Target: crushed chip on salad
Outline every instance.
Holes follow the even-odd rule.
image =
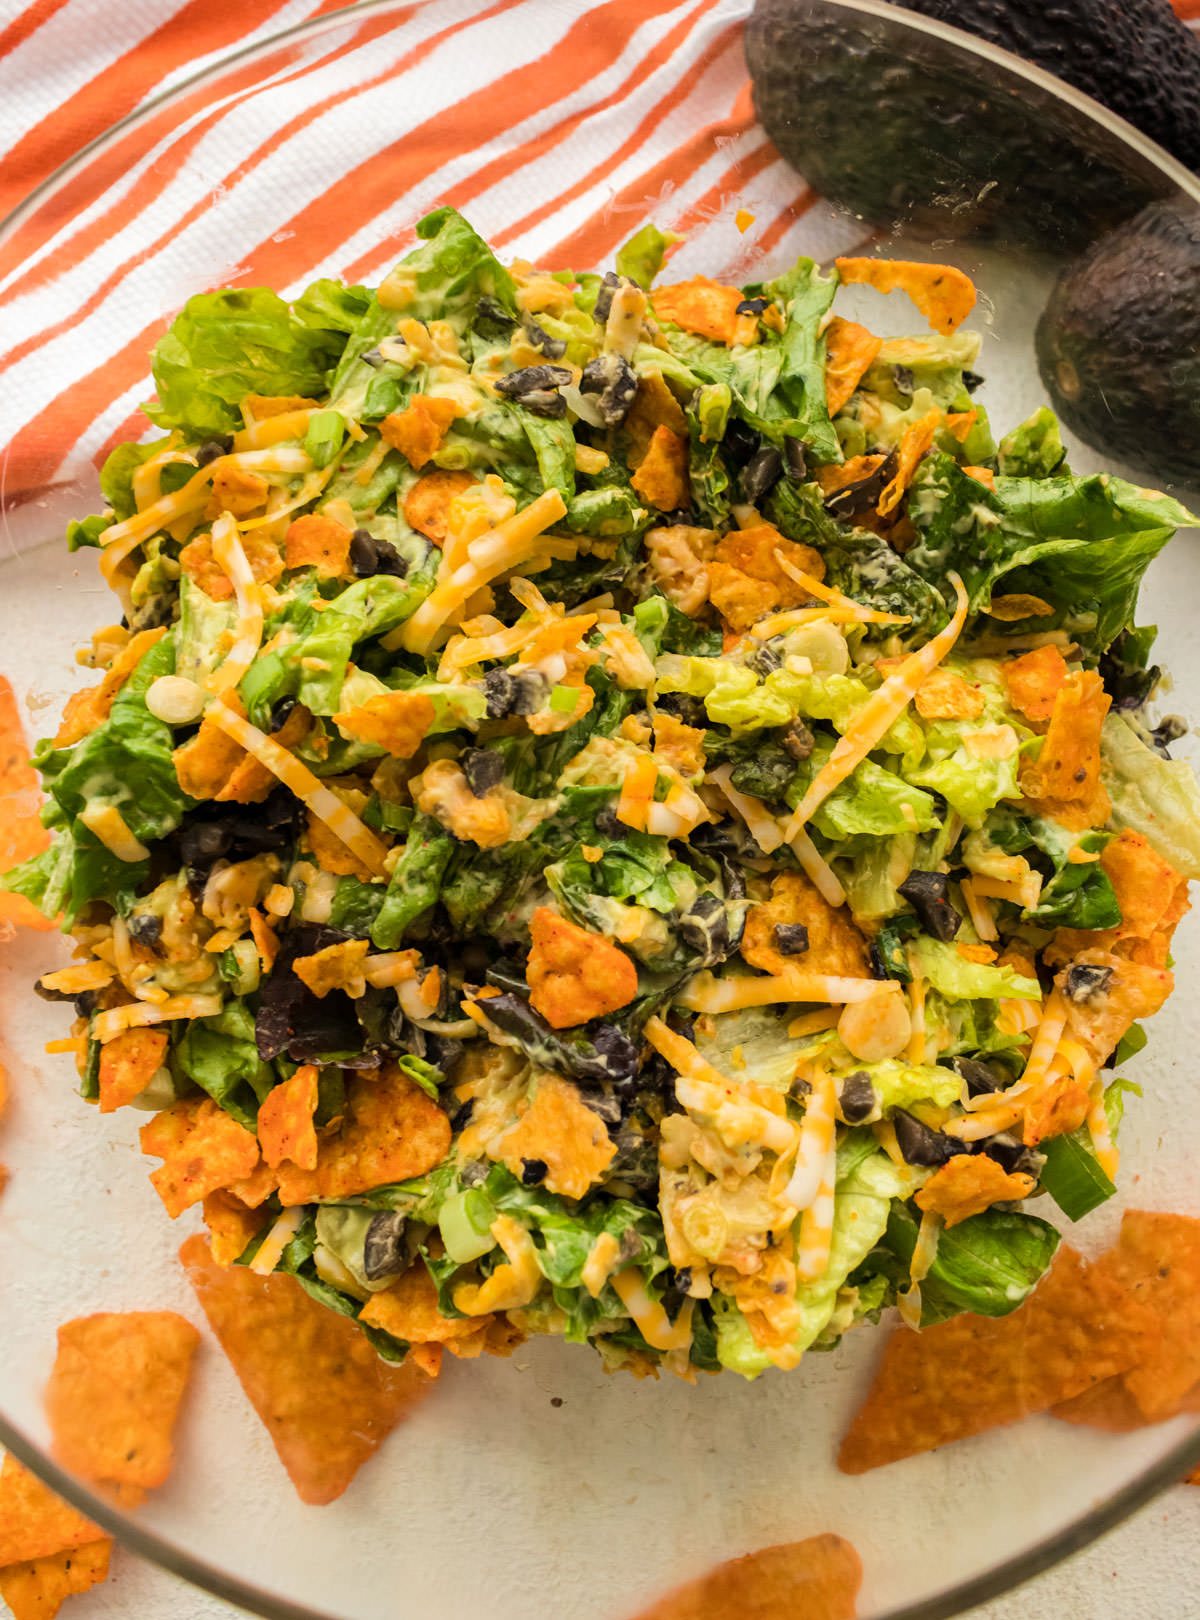
[[[966,1314],[916,1332],[904,1325],[889,1337],[874,1382],[842,1442],[838,1460],[842,1472],[857,1474],[1052,1408],[1106,1379],[1133,1367],[1143,1358],[1161,1327],[1159,1315],[1106,1273],[1102,1265],[1089,1266],[1075,1251],[1063,1246],[1037,1291],[1017,1310],[999,1320]]]
[[[199,1342],[198,1330],[175,1312],[100,1313],[70,1321],[59,1327],[57,1354],[46,1389],[45,1402],[57,1459],[82,1478],[124,1489],[127,1504],[130,1491],[144,1492],[164,1484],[173,1464],[172,1435]]]
[[[852,1543],[835,1534],[825,1533],[801,1541],[771,1546],[728,1561],[678,1589],[639,1613],[636,1620],[780,1620],[794,1615],[799,1620],[854,1620],[862,1577],[862,1563]]]
[[[1126,1057],[1174,986],[1170,943],[1200,869],[1200,795],[1153,708],[1164,682],[1136,592],[1155,551],[1198,520],[1169,495],[1066,466],[1057,424],[1038,399],[1002,439],[993,429],[971,280],[953,267],[862,257],[796,264],[761,284],[702,274],[656,287],[670,235],[643,232],[608,272],[503,264],[458,212],[442,207],[417,224],[418,246],[377,292],[326,281],[288,305],[259,288],[190,303],[155,359],[154,432],[113,452],[103,475],[106,510],[72,525],[72,544],[94,547],[118,600],[80,660],[105,672],[36,751],[53,837],[17,849],[2,888],[65,929],[76,958],[38,988],[58,1002],[84,1101],[154,1111],[139,1134],[169,1216],[199,1205],[212,1245],[193,1263],[239,1363],[246,1360],[236,1312],[301,1311],[314,1348],[322,1309],[339,1341],[423,1369],[550,1333],[636,1375],[784,1372],[896,1304],[941,1342],[984,1347],[994,1382],[971,1415],[953,1394],[938,1425],[912,1409],[900,1449],[1060,1401],[1125,1370],[1093,1318],[1138,1307],[1114,1281],[1054,1259],[1053,1208],[1079,1219],[1118,1185]],[[882,340],[841,292],[849,284],[909,297],[932,329]],[[245,1375],[292,1456],[305,1368],[291,1356],[279,1416],[265,1368]],[[1074,1279],[1084,1323],[1104,1341],[1081,1383],[1062,1358],[1085,1330],[1054,1302]],[[1032,1334],[1047,1341],[1046,1377],[1028,1389],[1007,1355]]]
[[[203,1237],[193,1235],[179,1253],[203,1311],[303,1502],[321,1505],[337,1499],[395,1426],[413,1410],[426,1392],[429,1380],[414,1367],[389,1365],[347,1318],[316,1303],[293,1275],[260,1276],[245,1267],[222,1267],[214,1260]]]

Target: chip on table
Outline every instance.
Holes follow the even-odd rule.
[[[9,1454],[0,1466],[0,1594],[17,1620],[51,1620],[67,1596],[82,1592],[106,1577],[112,1543],[101,1529],[60,1498]]]
[[[635,1620],[853,1620],[862,1574],[861,1560],[853,1546],[837,1534],[825,1533],[801,1541],[771,1546],[722,1563],[639,1613]]]
[[[429,1379],[413,1365],[388,1365],[354,1323],[312,1300],[296,1279],[283,1272],[260,1276],[245,1267],[223,1267],[212,1258],[207,1241],[196,1234],[183,1245],[179,1255],[210,1324],[303,1502],[329,1503],[345,1492],[358,1470],[432,1387]]]

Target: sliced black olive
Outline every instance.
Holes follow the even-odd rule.
[[[553,390],[534,390],[518,396],[517,403],[537,415],[550,419],[566,417],[567,404],[560,394]]]
[[[807,926],[800,924],[776,924],[774,930],[774,945],[781,955],[792,956],[804,954],[809,948],[810,941]]]
[[[1009,1083],[1009,1077],[982,1061],[964,1056],[957,1056],[948,1060],[947,1065],[964,1080],[971,1097],[987,1093],[992,1093],[1002,1089]]]
[[[1187,722],[1181,716],[1171,715],[1163,718],[1152,730],[1151,735],[1155,750],[1162,758],[1171,759],[1170,745],[1187,734],[1190,728]]]
[[[906,398],[911,398],[915,390],[915,379],[912,369],[899,363],[892,367],[892,380],[897,393]]]
[[[782,738],[783,746],[794,760],[801,761],[808,759],[811,755],[815,746],[815,738],[810,729],[801,721],[797,719],[790,724]]]
[[[228,853],[233,843],[233,836],[229,827],[221,822],[187,822],[180,830],[178,838],[182,862],[187,867],[203,871]]]
[[[375,1215],[366,1229],[363,1257],[363,1268],[366,1278],[372,1282],[400,1273],[406,1268],[407,1260],[403,1242],[405,1216],[398,1212],[386,1211]]]
[[[501,718],[510,712],[516,693],[516,686],[513,676],[505,668],[496,668],[486,673],[483,680],[483,688],[487,706],[486,713],[489,719]]]
[[[594,318],[600,323],[606,322],[611,312],[613,296],[623,282],[621,277],[613,271],[607,271],[604,276],[599,289],[594,309]]]
[[[874,508],[884,488],[894,473],[897,462],[896,454],[893,450],[879,461],[877,465],[860,478],[842,487],[829,496],[824,503],[827,513],[839,519],[850,519],[868,512]]]
[[[635,1077],[639,1067],[639,1058],[637,1048],[626,1032],[614,1024],[602,1023],[592,1032],[592,1043],[595,1050],[602,1058],[614,1082],[619,1084]]]
[[[807,455],[806,446],[803,440],[794,436],[788,435],[783,438],[783,463],[785,475],[790,482],[803,482],[807,476]]]
[[[233,439],[231,435],[211,438],[202,443],[196,453],[196,462],[199,467],[207,466],[217,459],[231,452],[233,445]]]
[[[963,385],[969,393],[974,393],[985,381],[984,376],[969,369],[963,371],[962,376]]]
[[[504,774],[504,757],[497,750],[485,748],[471,748],[464,751],[460,759],[460,765],[472,794],[481,798],[500,783]]]
[[[472,323],[474,329],[486,338],[498,338],[506,336],[513,331],[517,323],[503,306],[486,294],[478,299]]]
[[[537,365],[516,370],[497,379],[495,385],[496,391],[509,398],[520,398],[534,391],[559,387],[571,383],[573,375],[571,369],[550,365]]]
[[[980,1151],[999,1164],[1009,1174],[1020,1173],[1031,1174],[1036,1181],[1045,1162],[1045,1155],[1038,1153],[1010,1134],[1002,1133],[988,1139],[981,1144]]]
[[[550,681],[537,670],[525,670],[511,677],[513,684],[513,692],[509,712],[519,715],[526,715],[537,713],[546,703],[550,689]]]
[[[522,327],[529,342],[549,359],[560,359],[565,355],[567,346],[565,340],[553,338],[530,314],[524,314],[522,321]]]
[[[161,939],[162,931],[162,918],[152,913],[132,913],[127,920],[127,929],[130,939],[135,943],[147,949],[155,951]]]
[[[1113,968],[1106,966],[1072,963],[1065,976],[1065,995],[1072,1001],[1078,1003],[1090,1003],[1106,995],[1110,990],[1113,978]]]
[[[708,724],[707,716],[702,700],[684,693],[670,693],[657,697],[656,708],[660,711],[674,716],[684,723],[703,730]]]
[[[945,873],[914,871],[898,887],[898,891],[912,906],[925,930],[938,940],[947,942],[955,938],[962,925],[962,916],[948,901],[948,878]]]
[[[282,730],[296,705],[296,699],[289,695],[285,695],[274,704],[270,712],[268,720],[268,731],[273,734]]]
[[[386,363],[385,358],[378,346],[364,352],[360,356],[361,361],[374,369],[378,369]]]
[[[743,499],[752,504],[756,504],[778,480],[782,474],[783,464],[781,452],[771,446],[764,446],[753,455],[738,476]]]
[[[545,1160],[533,1158],[523,1158],[521,1162],[521,1180],[525,1186],[536,1186],[541,1184],[545,1179],[548,1172],[548,1166]]]
[[[940,1166],[956,1155],[968,1151],[965,1144],[927,1126],[904,1110],[896,1109],[892,1116],[897,1141],[902,1157],[910,1164],[928,1167]]]
[[[735,313],[741,315],[751,314],[760,316],[768,306],[768,300],[762,296],[754,298],[743,298],[736,307]]]
[[[622,356],[612,353],[595,357],[584,368],[579,386],[582,393],[596,396],[596,407],[606,426],[617,426],[623,421],[636,396],[638,384],[637,376]]]
[[[754,649],[747,659],[748,666],[764,677],[781,668],[783,663],[779,648],[782,644],[782,638],[776,637]]]
[[[874,1087],[865,1071],[857,1071],[842,1081],[838,1091],[838,1107],[843,1120],[850,1125],[860,1124],[871,1118],[877,1111],[879,1100]]]
[[[706,891],[698,897],[689,911],[680,918],[677,930],[683,943],[691,950],[701,955],[708,966],[726,959],[730,949],[728,921],[724,904],[716,895]]]

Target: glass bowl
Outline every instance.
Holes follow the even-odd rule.
[[[955,262],[977,279],[987,403],[997,421],[1018,421],[1044,399],[1032,329],[1060,266],[1099,232],[1155,197],[1196,208],[1198,182],[1119,119],[1036,70],[954,31],[869,0],[798,0],[814,49],[840,52],[852,71],[842,112],[859,134],[849,156],[832,126],[819,180],[869,218],[818,199],[756,126],[742,48],[744,0],[602,5],[581,15],[567,0],[475,5],[472,0],[378,1],[320,18],[231,57],[121,122],[42,186],[0,228],[0,345],[8,367],[1,405],[4,639],[0,660],[35,737],[82,678],[72,652],[109,613],[91,552],[66,553],[64,519],[96,509],[96,456],[140,428],[135,405],[150,392],[147,352],[188,294],[226,284],[298,288],[319,273],[377,281],[412,241],[412,222],[437,202],[457,205],[502,252],[551,267],[598,268],[647,219],[688,233],[671,270],[743,281],[781,271],[801,251],[823,259],[858,247]],[[261,1615],[369,1620],[387,1615],[619,1617],[722,1558],[831,1529],[853,1541],[865,1564],[859,1613],[870,1620],[950,1616],[1041,1570],[1098,1535],[1200,1460],[1200,1429],[1186,1419],[1115,1437],[1037,1417],[860,1478],[839,1474],[833,1456],[880,1350],[881,1334],[865,1328],[791,1374],[684,1384],[606,1378],[593,1358],[558,1343],[529,1343],[511,1361],[458,1364],[339,1502],[319,1510],[299,1504],[222,1354],[208,1341],[181,1424],[175,1475],[136,1515],[121,1514],[51,1462],[41,1393],[60,1321],[97,1309],[172,1307],[200,1319],[175,1254],[193,1219],[169,1224],[148,1182],[129,1109],[100,1120],[79,1102],[70,1058],[44,1055],[65,1019],[31,997],[30,980],[66,958],[55,935],[24,933],[0,952],[6,1012],[4,1055],[15,1091],[0,1140],[12,1177],[0,1208],[0,1440],[133,1550]],[[1123,1203],[1200,1212],[1200,1123],[1191,1082],[1196,1010],[1182,989],[1155,1021],[1149,1052],[1128,1068],[1147,1090],[1123,1127],[1124,1193],[1070,1235],[1086,1251],[1110,1241]],[[1200,683],[1200,648],[1191,618],[1200,572],[1185,538],[1152,567],[1142,599],[1181,696]],[[911,90],[908,155],[868,115],[872,83]],[[914,328],[905,312],[860,288],[845,309],[887,334]],[[1069,442],[1072,466],[1144,477],[1115,444]],[[1183,925],[1175,951],[1180,983],[1200,966],[1200,930]],[[871,172],[895,182],[862,190]]]

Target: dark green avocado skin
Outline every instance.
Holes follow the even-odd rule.
[[[1061,275],[1038,325],[1036,342],[1041,375],[1065,424],[1095,448],[1129,462],[1157,478],[1200,488],[1200,212],[1184,217],[1173,204],[1159,202],[1100,240]]]
[[[940,22],[961,28],[1024,58],[1096,99],[1164,147],[1189,168],[1200,172],[1200,41],[1176,15],[1168,0],[895,0],[905,8]]]
[[[896,226],[926,238],[972,239],[1069,256],[1171,189],[1165,175],[1089,114],[1015,71],[980,58],[968,44],[916,32],[905,11],[893,6],[875,15],[810,0],[758,0],[743,36],[758,118],[784,157],[820,194],[883,230]]]

